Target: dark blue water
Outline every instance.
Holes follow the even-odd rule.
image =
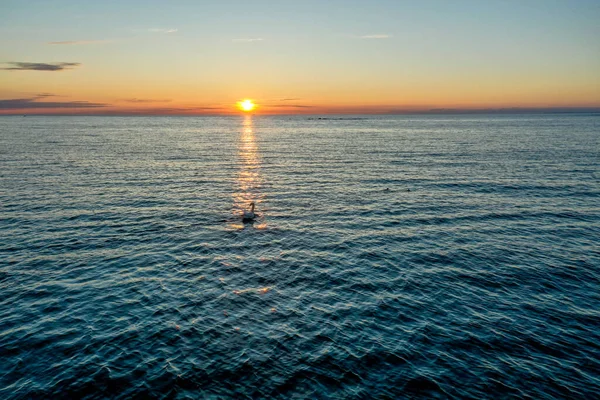
[[[0,398],[282,398],[365,398],[595,398],[600,390],[600,115],[521,116],[418,116],[317,119],[306,117],[201,118],[185,117],[0,117]],[[260,215],[254,223],[243,224],[240,213],[254,200]]]

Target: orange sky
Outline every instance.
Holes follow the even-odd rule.
[[[428,8],[416,2],[383,0],[375,2],[325,3],[310,1],[298,4],[257,1],[251,5],[233,0],[223,4],[170,6],[152,2],[124,1],[117,4],[96,4],[59,0],[54,4],[40,4],[35,8],[13,1],[0,12],[0,47],[3,55],[0,64],[0,114],[178,114],[191,115],[239,113],[235,103],[249,97],[258,104],[255,114],[383,113],[426,111],[433,109],[564,108],[600,108],[600,26],[600,7],[594,1],[582,1],[572,5],[546,1],[477,3],[467,1],[447,2],[431,0]]]

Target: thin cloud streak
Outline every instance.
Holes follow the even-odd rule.
[[[72,40],[70,41],[59,41],[47,42],[48,45],[78,45],[97,44],[109,43],[112,41],[108,40]]]
[[[359,37],[362,39],[387,39],[392,37],[392,35],[384,34],[373,34],[369,35],[365,35]]]
[[[72,110],[77,114],[85,113],[87,115],[120,115],[124,116],[143,115],[219,115],[224,114],[224,109],[220,107],[170,107],[129,108],[112,108],[113,106],[110,108],[106,108],[91,110]]]
[[[173,100],[171,99],[145,99],[135,98],[131,98],[129,99],[125,99],[119,100],[123,102],[136,103],[159,103],[170,102]]]
[[[39,93],[34,96],[34,99],[44,98],[51,97],[63,97],[58,95],[50,93]]]
[[[253,42],[262,41],[265,39],[261,38],[240,38],[238,39],[232,39],[233,42]]]
[[[290,104],[268,104],[263,107],[273,107],[292,108],[312,108],[315,106],[310,105],[306,105]]]
[[[178,29],[174,28],[167,29],[163,28],[152,28],[148,29],[149,32],[158,33],[164,33],[168,34],[170,33],[174,33],[178,32]]]
[[[20,71],[60,71],[77,67],[81,65],[81,63],[66,62],[52,63],[41,63],[19,62],[9,62],[4,64],[12,65],[9,67],[0,68],[1,70]]]
[[[0,100],[0,110],[34,109],[54,109],[58,108],[62,109],[69,108],[99,108],[108,106],[107,104],[84,101],[54,102],[40,102],[36,101],[41,97],[36,97],[32,98],[10,99],[4,100]],[[47,95],[42,97],[48,97]]]
[[[204,107],[161,107],[142,109],[125,109],[114,111],[107,111],[107,115],[112,113],[116,114],[129,115],[149,115],[172,114],[179,114],[177,113],[187,114],[196,112],[199,113],[204,113],[207,111],[213,112],[216,111],[221,111],[224,109],[220,107],[212,107],[208,106]]]
[[[209,105],[205,106],[157,107],[123,107],[115,104],[101,103],[86,101],[44,101],[44,99],[56,95],[49,93],[40,93],[34,97],[0,100],[0,115],[18,115],[24,113],[30,113],[42,115],[219,115],[228,114],[227,109],[221,106],[216,106]],[[145,99],[127,99],[132,100],[137,104],[156,102],[171,101],[170,99],[165,100]]]

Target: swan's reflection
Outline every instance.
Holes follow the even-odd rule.
[[[243,120],[242,129],[238,141],[238,157],[240,168],[236,184],[236,191],[233,193],[234,203],[233,211],[235,218],[241,221],[231,226],[235,228],[242,228],[245,226],[241,222],[242,215],[244,209],[249,209],[250,203],[254,202],[260,215],[253,227],[260,229],[267,227],[264,219],[264,213],[260,206],[263,197],[261,189],[264,182],[261,173],[261,161],[254,133],[252,115],[246,115]]]

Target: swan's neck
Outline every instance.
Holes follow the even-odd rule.
[[[255,204],[253,204],[255,203],[251,204],[251,212],[254,213],[255,208]]]

